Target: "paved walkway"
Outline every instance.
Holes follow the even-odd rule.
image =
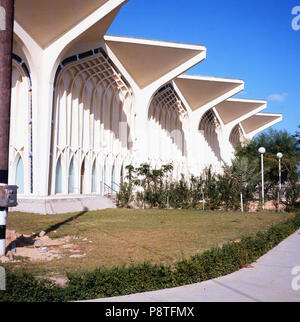
[[[238,302],[300,302],[300,291],[293,290],[292,282],[295,278],[294,284],[300,288],[300,277],[296,280],[297,275],[292,275],[292,269],[298,266],[298,276],[300,276],[300,230],[299,230],[253,264],[253,268],[245,268],[227,276],[193,285],[170,289],[126,296],[106,299],[95,300],[95,302]]]

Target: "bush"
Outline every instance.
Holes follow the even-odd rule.
[[[286,201],[285,203],[288,211],[294,211],[298,208],[300,207],[300,183],[298,182],[292,182],[286,187],[285,191]]]
[[[130,203],[134,201],[133,187],[132,183],[123,182],[125,183],[121,183],[119,193],[117,194],[118,204],[119,207],[125,208],[129,207]]]
[[[126,267],[100,268],[95,271],[69,274],[69,281],[64,289],[46,280],[36,280],[31,274],[7,272],[7,292],[0,292],[0,301],[9,302],[23,301],[27,302],[72,301],[104,297],[118,296],[179,286],[200,282],[226,275],[238,270],[245,265],[252,263],[286,238],[300,228],[300,213],[292,219],[274,226],[267,231],[252,237],[247,237],[236,243],[229,243],[220,248],[213,249],[179,262],[172,266],[145,264]]]
[[[183,174],[178,182],[170,180],[170,174],[173,170],[172,164],[163,165],[161,169],[151,169],[150,164],[142,164],[137,168],[130,166],[126,168],[131,173],[127,176],[128,182],[121,183],[120,192],[117,194],[119,206],[126,207],[134,201],[137,206],[141,208],[158,208],[162,209],[170,207],[174,209],[202,209],[203,205],[201,200],[205,199],[205,210],[237,210],[241,208],[241,194],[243,198],[243,209],[247,209],[257,192],[257,179],[254,173],[256,164],[249,165],[247,161],[243,159],[234,161],[232,166],[224,166],[224,174],[214,174],[210,168],[205,169],[203,175],[199,177],[191,176],[188,181]]]
[[[7,291],[4,292],[0,291],[0,302],[60,302],[66,300],[64,290],[58,286],[51,282],[47,280],[39,280],[35,279],[33,275],[29,273],[25,272],[15,273],[7,271],[6,280]]]

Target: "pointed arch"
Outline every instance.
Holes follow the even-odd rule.
[[[121,165],[120,170],[120,184],[124,184],[123,183],[125,179],[125,168],[124,161]]]
[[[181,121],[181,117],[187,113],[186,109],[171,84],[168,84],[161,88],[154,96],[151,102],[148,113],[149,126],[151,130],[150,139],[150,144],[151,150],[149,156],[152,159],[161,159],[163,163],[169,163],[173,161],[181,161],[187,157],[187,153],[184,149],[185,145],[185,133],[183,130],[183,124]]]
[[[216,158],[220,161],[222,161],[221,154],[221,149],[219,143],[218,135],[217,131],[219,130],[221,126],[213,110],[211,109],[205,113],[202,118],[199,125],[199,130],[203,135],[209,147],[213,153]]]
[[[88,186],[89,179],[88,175],[89,173],[89,169],[88,167],[89,165],[87,157],[84,157],[84,158],[81,164],[80,177],[81,178],[80,183],[80,194],[84,195],[87,194],[88,194],[89,190],[89,184]]]
[[[243,137],[243,133],[239,124],[232,129],[229,140],[234,149],[236,149],[241,142]]]
[[[76,193],[75,188],[75,170],[74,159],[74,155],[71,159],[69,166],[68,179],[68,193],[70,194],[72,194]]]
[[[92,166],[92,170],[91,187],[91,191],[92,193],[96,193],[98,190],[98,177],[97,168],[96,159],[95,159]]]
[[[52,144],[51,151],[53,155],[52,161],[58,158],[57,157],[60,150],[65,160],[69,160],[72,151],[76,151],[76,164],[74,164],[77,180],[77,188],[78,192],[86,194],[103,190],[104,182],[110,184],[111,174],[111,168],[106,164],[107,173],[103,176],[103,172],[106,171],[102,165],[103,156],[112,153],[116,155],[122,152],[129,152],[127,142],[129,137],[124,138],[125,145],[121,143],[118,125],[121,121],[126,122],[128,127],[131,128],[132,109],[131,109],[133,98],[131,91],[101,49],[96,49],[87,55],[78,55],[65,60],[60,64],[55,81],[55,96],[53,108],[54,119]],[[52,186],[50,191],[55,191],[55,181],[56,175],[54,167],[51,167]],[[63,186],[64,192],[68,193],[67,185],[69,181],[65,178]],[[67,177],[70,169],[66,163],[67,171],[63,172]],[[99,184],[102,171],[102,185]],[[74,189],[69,189],[70,194]],[[64,140],[58,139],[63,136]],[[73,188],[71,182],[69,187]]]
[[[62,173],[62,163],[61,156],[59,156],[59,157],[56,164],[55,174],[55,194],[62,194],[63,190],[62,187],[62,180],[63,182]]]
[[[16,166],[15,173],[15,185],[19,186],[18,187],[18,194],[22,194],[21,195],[25,193],[24,180],[24,165],[23,160],[20,154],[18,154]]]
[[[9,156],[10,160],[9,173],[9,181],[14,183],[16,172],[15,174],[14,161],[16,157],[13,151],[20,152],[20,158],[21,156],[23,178],[22,183],[22,188],[19,192],[22,190],[22,194],[28,195],[33,193],[33,149],[32,124],[31,79],[29,70],[25,62],[18,55],[12,54],[12,75],[11,98],[11,113],[10,136],[10,147],[11,145]],[[21,162],[18,166],[21,167]]]

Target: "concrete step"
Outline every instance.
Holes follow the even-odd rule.
[[[115,202],[107,197],[91,195],[89,196],[76,195],[72,196],[62,196],[38,197],[18,197],[18,206],[15,208],[11,208],[10,211],[15,212],[32,213],[44,215],[53,214],[61,214],[78,212],[83,211],[93,211],[107,209],[113,209],[117,208]]]

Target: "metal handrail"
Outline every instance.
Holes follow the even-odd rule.
[[[105,186],[111,190],[112,192],[117,193],[119,193],[107,184],[105,183],[103,183],[104,185]]]
[[[111,181],[112,185],[116,185],[119,189],[120,187],[121,186],[117,183],[113,181],[112,182]]]

